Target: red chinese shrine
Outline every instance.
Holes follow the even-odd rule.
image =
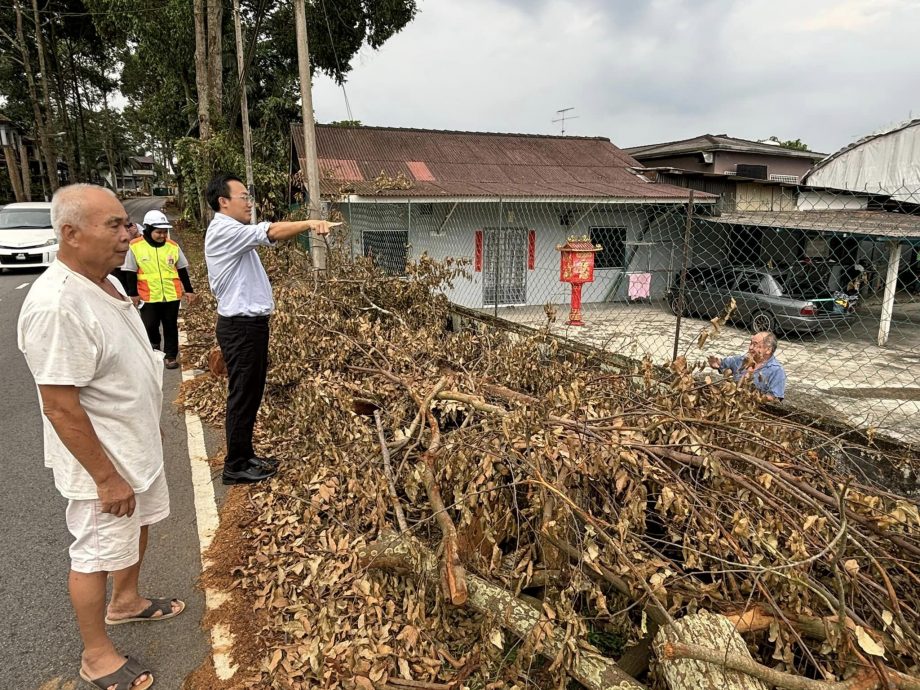
[[[581,326],[585,324],[581,319],[581,293],[583,284],[593,282],[594,278],[594,255],[603,249],[601,245],[596,246],[591,243],[588,237],[575,238],[571,236],[564,245],[557,245],[556,249],[561,252],[560,281],[571,283],[571,306],[569,318],[566,325]]]

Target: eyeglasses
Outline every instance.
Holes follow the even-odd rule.
[[[254,199],[248,194],[240,194],[242,195],[226,197],[232,199],[239,199],[246,203],[251,203]]]

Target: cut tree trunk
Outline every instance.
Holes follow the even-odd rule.
[[[691,643],[723,652],[728,656],[752,659],[744,640],[732,624],[723,616],[703,611],[699,613],[687,615],[660,629],[654,640],[655,649],[666,681],[670,690],[768,690],[767,685],[760,680],[736,671],[727,670],[724,666],[689,659],[670,659],[660,650],[668,643]]]
[[[198,107],[199,139],[210,139],[211,133],[209,101],[209,77],[207,47],[206,12],[206,0],[194,0],[195,46],[195,71]]]
[[[552,661],[561,656],[567,647],[564,633],[543,618],[540,611],[516,598],[509,592],[474,575],[467,573],[468,598],[467,605],[482,613],[494,617],[499,624],[525,641],[536,639],[536,651]],[[405,574],[411,574],[431,583],[439,582],[441,576],[438,558],[425,546],[415,538],[404,534],[384,533],[379,540],[361,549],[358,554],[360,562],[369,569],[380,569]],[[568,671],[569,675],[590,690],[620,689],[625,690],[644,690],[645,686],[623,672],[612,660],[592,651],[579,650],[578,656]]]

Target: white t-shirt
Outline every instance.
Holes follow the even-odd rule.
[[[18,321],[18,346],[25,356],[37,385],[71,385],[80,388],[80,400],[106,453],[120,474],[137,493],[147,490],[164,466],[159,424],[162,402],[163,355],[152,349],[139,314],[130,301],[115,299],[85,277],[73,272],[58,259],[35,282],[24,302]],[[64,498],[77,500],[98,498],[95,482],[61,441],[47,418],[43,416],[45,465],[53,470],[55,485]]]

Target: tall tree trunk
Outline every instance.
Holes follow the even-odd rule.
[[[207,36],[209,84],[210,90],[209,96],[212,124],[222,117],[222,98],[223,94],[222,83],[222,40],[223,4],[222,0],[207,0]]]
[[[195,36],[195,67],[198,107],[199,139],[209,139],[211,135],[211,130],[209,100],[209,79],[207,49],[206,14],[206,0],[194,0]]]
[[[90,93],[76,68],[74,57],[74,50],[72,44],[67,41],[70,66],[72,77],[72,89],[77,107],[77,118],[80,128],[79,132],[74,131],[77,139],[77,160],[84,178],[88,181],[93,162],[85,159],[87,148],[84,109],[81,95],[81,91]]]
[[[52,193],[58,188],[59,184],[57,175],[56,154],[52,146],[48,125],[50,114],[47,120],[43,117],[32,70],[28,46],[25,41],[23,26],[22,11],[19,0],[14,0],[14,6],[16,14],[16,28],[17,38],[22,56],[24,69],[37,132],[39,140],[40,156],[44,156],[50,188]]]
[[[112,189],[117,192],[117,174],[115,166],[113,149],[114,149],[110,110],[107,103],[107,92],[102,92],[102,101],[106,132],[105,139],[105,152],[112,182]]]
[[[37,0],[32,0],[33,20],[35,28],[35,36],[39,62],[40,81],[42,92],[46,116],[46,128],[51,129],[53,121],[50,94],[48,84],[48,73],[45,52],[45,47],[39,15]],[[49,169],[49,177],[53,177],[52,184],[53,189],[57,187],[57,166],[56,161],[52,161],[53,165]]]
[[[220,114],[215,112],[211,99],[209,64],[209,51],[206,10],[207,6],[206,0],[194,0],[195,32],[196,39],[195,60],[199,123],[199,136],[202,141],[210,138],[212,133],[212,116],[217,118]],[[207,181],[203,179],[194,179],[198,197],[198,214],[202,225],[207,225],[209,217],[209,209],[204,193]]]
[[[15,152],[13,146],[2,146],[9,177],[13,189],[15,201],[20,202],[25,201],[19,170],[16,160]]]
[[[181,80],[186,101],[187,104],[195,103],[195,98],[188,80],[184,75]],[[189,128],[193,128],[198,120],[197,116],[188,108],[187,116]]]
[[[62,129],[61,133],[64,137],[62,145],[62,153],[68,168],[70,182],[78,181],[78,163],[75,153],[76,145],[75,140],[76,136],[75,131],[72,127],[68,109],[66,88],[64,84],[62,67],[57,60],[56,54],[52,53],[53,60],[55,68],[53,72],[55,76],[54,83],[55,89],[54,94],[57,101],[60,120],[58,124]]]
[[[21,141],[19,148],[21,168],[23,195],[23,200],[28,202],[32,200],[31,195],[31,173],[28,156],[28,151],[25,143]]]
[[[76,149],[75,157],[77,164],[76,179],[82,182],[88,180],[85,160],[83,154],[86,149],[86,125],[83,121],[83,101],[80,97],[80,78],[77,72],[77,66],[73,58],[73,46],[67,40],[67,51],[70,63],[70,87],[74,103],[77,107],[77,117],[73,129],[73,138]],[[80,136],[81,130],[83,135],[83,146],[80,145]]]

